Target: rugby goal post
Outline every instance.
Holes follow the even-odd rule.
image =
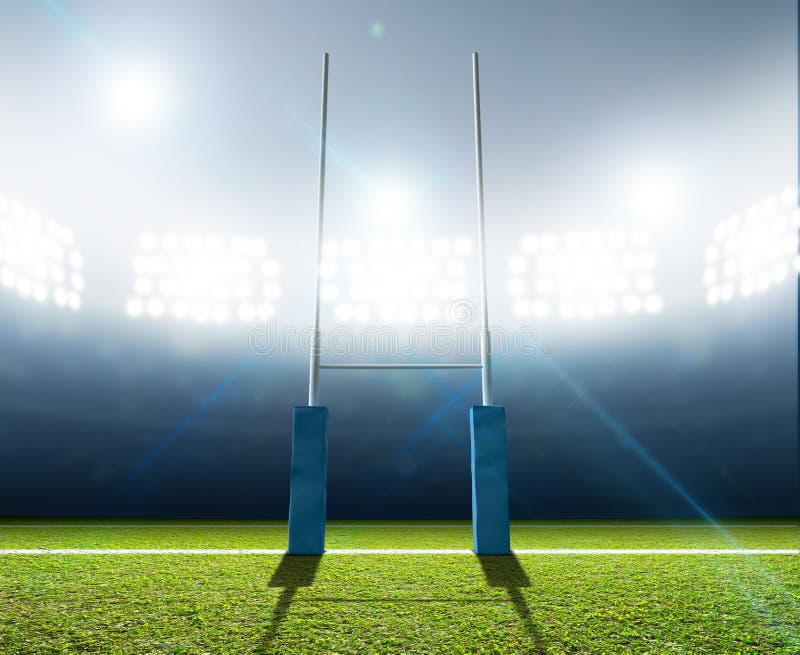
[[[314,302],[314,327],[310,347],[308,405],[294,407],[290,491],[288,553],[292,555],[319,555],[324,552],[325,538],[328,445],[327,433],[328,408],[319,401],[320,372],[327,369],[346,370],[481,369],[482,404],[471,407],[470,415],[473,549],[478,554],[509,554],[510,548],[505,407],[493,404],[490,327],[488,318],[483,167],[478,53],[472,53],[474,128],[480,282],[480,364],[441,363],[415,364],[322,364],[321,359],[320,305],[320,270],[323,249],[328,100],[329,53],[323,53],[322,78]]]

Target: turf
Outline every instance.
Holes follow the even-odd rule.
[[[280,555],[58,556],[0,555],[0,654],[93,653],[287,653],[534,653],[545,654],[633,653],[800,654],[800,556],[527,555],[487,558],[464,555],[332,555],[319,558],[287,558]],[[0,548],[285,548],[286,523],[59,521],[0,520]],[[512,529],[513,548],[798,548],[800,537],[795,522],[770,520],[754,528],[758,521],[726,522],[724,530],[680,520],[679,526],[653,522],[617,523],[516,523]],[[375,524],[344,522],[328,526],[328,548],[471,548],[468,523]],[[29,523],[44,527],[14,527]]]

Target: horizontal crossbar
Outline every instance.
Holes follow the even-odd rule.
[[[320,364],[320,369],[345,369],[360,370],[409,369],[413,370],[418,369],[481,369],[481,364],[340,364]]]

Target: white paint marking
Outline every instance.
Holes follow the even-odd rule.
[[[213,548],[198,548],[184,549],[180,548],[166,549],[131,548],[91,548],[87,549],[75,548],[35,548],[31,549],[0,549],[0,555],[282,555],[286,553],[285,549],[235,549]]]
[[[332,549],[324,551],[326,555],[474,555],[474,551],[470,549]]]
[[[629,549],[524,549],[514,550],[515,554],[548,555],[800,555],[800,549],[740,549],[734,548],[722,549]]]
[[[49,524],[12,524],[4,525],[0,522],[0,531],[7,529],[208,529],[287,529],[287,525],[261,524],[143,524]],[[785,524],[667,524],[660,525],[638,524],[625,525],[619,524],[585,524],[544,524],[518,525],[512,524],[511,529],[687,529],[798,529],[799,525]],[[405,525],[389,524],[344,524],[328,523],[326,529],[471,529],[471,524],[409,524]]]
[[[88,549],[58,548],[50,549],[36,548],[34,549],[0,549],[0,555],[188,555],[282,555],[287,552],[283,549],[220,549],[216,548],[176,549],[104,549],[96,548]],[[630,555],[732,555],[741,556],[764,555],[800,555],[800,549],[608,549],[514,549],[514,553],[520,555],[554,555],[559,556],[586,555],[607,556]],[[325,555],[474,555],[474,551],[467,549],[331,549],[325,551]]]

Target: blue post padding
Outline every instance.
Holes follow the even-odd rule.
[[[510,548],[507,455],[504,406],[472,406],[470,413],[471,444],[472,496],[472,518],[474,551],[478,554],[510,554]]]
[[[296,406],[294,410],[290,490],[288,553],[296,555],[320,555],[324,552],[326,507],[327,459],[328,459],[327,430],[328,408],[323,406]]]

